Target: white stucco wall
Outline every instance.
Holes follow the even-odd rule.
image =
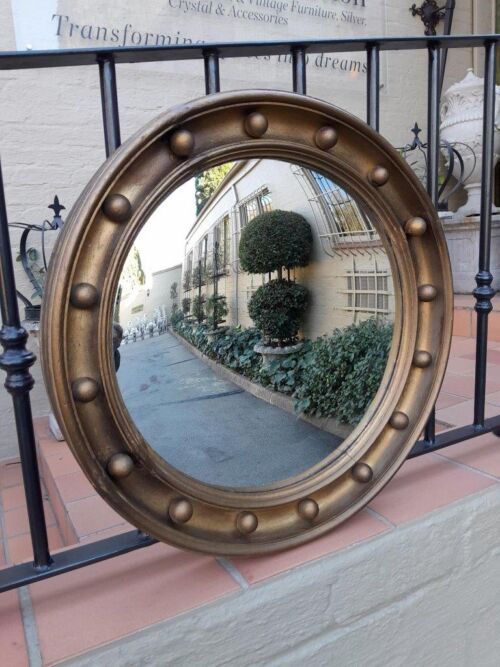
[[[279,575],[206,606],[161,623],[61,664],[74,667],[93,667],[98,664],[128,667],[145,664],[151,667],[186,665],[197,667],[230,665],[236,667],[459,667],[497,667],[500,644],[498,609],[498,590],[500,583],[500,551],[498,547],[498,513],[500,509],[500,491],[494,487],[377,537]]]

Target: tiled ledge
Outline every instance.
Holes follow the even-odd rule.
[[[422,567],[431,576],[434,569],[449,558],[449,538],[455,527],[442,524],[441,513],[453,509],[453,513],[470,514],[469,502],[481,508],[492,492],[500,505],[500,450],[497,436],[488,435],[447,449],[444,454],[432,454],[408,462],[369,507],[326,536],[296,549],[267,557],[227,559],[188,554],[160,544],[63,575],[30,586],[30,598],[35,620],[36,634],[44,665],[51,665],[126,637],[140,639],[143,630],[159,623],[179,621],[184,629],[190,617],[186,612],[225,599],[216,606],[223,622],[235,604],[243,615],[246,597],[250,610],[256,599],[251,592],[255,586],[270,585],[270,594],[284,586],[279,599],[293,608],[297,601],[291,592],[288,603],[283,596],[288,584],[274,584],[275,579],[294,582],[307,564],[318,561],[316,578],[326,568],[332,581],[323,585],[332,587],[329,595],[342,599],[344,585],[335,571],[338,555],[350,553],[349,558],[375,560],[380,550],[379,580],[365,581],[368,592],[389,586],[391,576],[385,569],[383,552],[391,543],[399,544],[408,526],[427,526],[421,539],[435,551],[432,560],[423,555]],[[129,528],[95,494],[67,502],[85,504],[88,513],[70,510],[83,542]],[[44,422],[38,424],[42,454],[60,462],[52,468],[59,472],[58,488],[72,487],[69,499],[89,490],[74,468],[66,445],[49,440]],[[8,664],[13,667],[27,664],[22,641],[23,635],[16,593],[0,597],[0,608],[6,620],[0,626],[0,645],[10,644],[14,655]],[[8,498],[16,480],[11,469],[4,469],[2,498]],[[190,660],[188,651],[181,662],[154,662],[150,664],[204,664]],[[107,660],[87,664],[139,664]],[[411,578],[417,576],[413,563],[404,576]],[[400,559],[408,562],[407,547],[401,547]],[[214,614],[210,605],[202,615],[206,620]],[[303,630],[305,636],[314,632],[312,626]]]
[[[454,297],[454,313],[453,332],[455,336],[471,337],[475,337],[476,333],[477,316],[474,310],[475,300],[472,295],[456,295]],[[500,342],[500,301],[497,297],[492,300],[493,309],[488,318],[488,336],[490,341]]]
[[[369,507],[326,536],[291,551],[262,558],[223,559],[185,553],[160,544],[32,585],[26,595],[13,592],[0,596],[0,641],[3,662],[10,667],[28,665],[27,652],[42,656],[42,664],[118,665],[136,667],[150,651],[150,665],[204,665],[218,664],[245,665],[331,665],[321,657],[321,646],[333,645],[340,664],[353,664],[341,659],[344,639],[351,635],[361,647],[358,626],[376,638],[375,656],[394,639],[384,613],[399,628],[399,615],[410,614],[411,627],[450,621],[437,602],[418,618],[411,616],[428,594],[443,589],[443,601],[474,584],[480,589],[484,581],[475,581],[476,569],[496,592],[500,583],[495,570],[485,571],[485,560],[498,551],[498,516],[500,512],[500,439],[487,435],[408,462]],[[45,419],[36,424],[47,496],[46,505],[52,548],[93,540],[131,528],[99,498],[82,474],[66,444],[51,439]],[[31,556],[19,465],[14,461],[0,464],[3,539],[6,547],[3,562],[18,562]],[[468,419],[474,341],[456,338],[453,344],[451,365],[438,406],[438,418],[453,424]],[[498,412],[500,390],[494,378],[488,386],[488,407]],[[395,657],[392,662],[361,661],[356,664],[449,664],[433,660],[417,663]],[[500,345],[491,346],[492,378],[500,361]],[[430,626],[429,646],[437,640]],[[366,609],[361,603],[363,597],[372,600]],[[453,665],[491,664],[471,661]],[[486,643],[495,641],[485,629]],[[280,607],[287,610],[285,618],[280,615]],[[456,599],[448,612],[455,613]]]
[[[500,486],[495,486],[404,525],[257,583],[197,609],[162,622],[62,663],[74,667],[92,667],[104,665],[163,667],[167,666],[212,667],[327,667],[339,665],[350,667],[497,667],[500,648],[500,634],[498,630],[498,590],[500,582],[500,552],[498,548],[498,518],[500,511]]]

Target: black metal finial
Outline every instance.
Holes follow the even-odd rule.
[[[414,135],[414,137],[413,141],[411,145],[411,149],[415,148],[422,145],[422,143],[419,137],[420,132],[423,131],[419,127],[417,122],[415,122],[414,126],[411,130],[411,131]]]
[[[62,226],[62,219],[60,214],[62,210],[66,210],[66,207],[60,203],[57,195],[55,195],[54,200],[52,204],[47,207],[54,211],[54,223],[53,227],[58,228]]]
[[[420,16],[425,28],[425,36],[431,36],[436,35],[436,28],[438,24],[446,15],[447,7],[439,7],[436,0],[424,0],[420,7],[417,7],[415,3],[409,8],[413,16]]]

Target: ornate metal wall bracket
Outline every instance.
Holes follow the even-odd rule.
[[[451,143],[441,138],[439,145],[440,150],[445,159],[445,165],[438,191],[438,210],[448,211],[448,203],[450,199],[464,184],[476,167],[476,156],[472,146],[463,142],[455,142]],[[416,122],[411,131],[414,136],[411,142],[399,148],[404,158],[414,169],[422,183],[426,183],[428,166],[427,161],[428,143],[424,143],[420,138],[421,129]],[[466,157],[469,164],[467,170],[464,161]],[[421,174],[417,173],[422,165],[423,169]],[[451,180],[455,175],[455,183]]]
[[[52,204],[47,207],[54,212],[52,221],[44,220],[41,225],[24,223],[20,222],[10,223],[9,227],[21,229],[23,230],[21,234],[18,259],[21,263],[24,271],[30,282],[34,290],[33,295],[29,298],[18,290],[17,295],[25,307],[25,319],[35,321],[40,320],[40,305],[32,303],[31,299],[37,297],[41,299],[43,295],[43,283],[41,279],[34,274],[33,267],[34,258],[30,257],[33,251],[38,255],[38,249],[28,247],[28,238],[33,231],[39,232],[41,237],[42,262],[41,271],[45,273],[48,267],[45,246],[45,233],[48,231],[56,231],[62,228],[64,222],[61,216],[61,212],[66,209],[59,201],[57,194]]]
[[[436,0],[424,0],[419,8],[415,3],[409,8],[413,16],[420,16],[421,19],[425,27],[425,35],[429,36],[436,35],[436,28],[440,21],[445,18],[447,11],[447,6],[439,7]]]
[[[212,95],[174,109],[157,118],[117,150],[91,181],[77,201],[60,236],[47,281],[42,318],[42,358],[45,378],[57,419],[77,459],[97,490],[122,516],[148,534],[181,547],[206,552],[224,554],[264,553],[284,549],[321,535],[361,508],[380,490],[400,466],[423,429],[436,398],[445,369],[451,337],[452,309],[451,275],[445,241],[433,207],[419,181],[394,148],[362,121],[324,102],[297,95],[271,91],[244,91]],[[303,474],[258,490],[215,487],[197,481],[169,465],[146,442],[124,406],[113,367],[112,344],[112,311],[121,270],[136,236],[148,216],[174,189],[201,171],[221,163],[254,157],[284,160],[319,171],[350,191],[370,211],[391,263],[396,305],[393,341],[381,387],[362,421],[337,450]]]

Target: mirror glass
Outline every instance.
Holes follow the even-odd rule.
[[[118,384],[129,413],[148,444],[172,466],[205,483],[229,487],[259,487],[279,483],[304,472],[333,453],[347,457],[343,443],[368,410],[384,374],[391,342],[395,303],[389,259],[371,213],[343,187],[322,174],[300,165],[269,159],[253,159],[220,165],[204,172],[179,187],[148,218],[129,253],[121,275],[113,316],[113,350]]]

